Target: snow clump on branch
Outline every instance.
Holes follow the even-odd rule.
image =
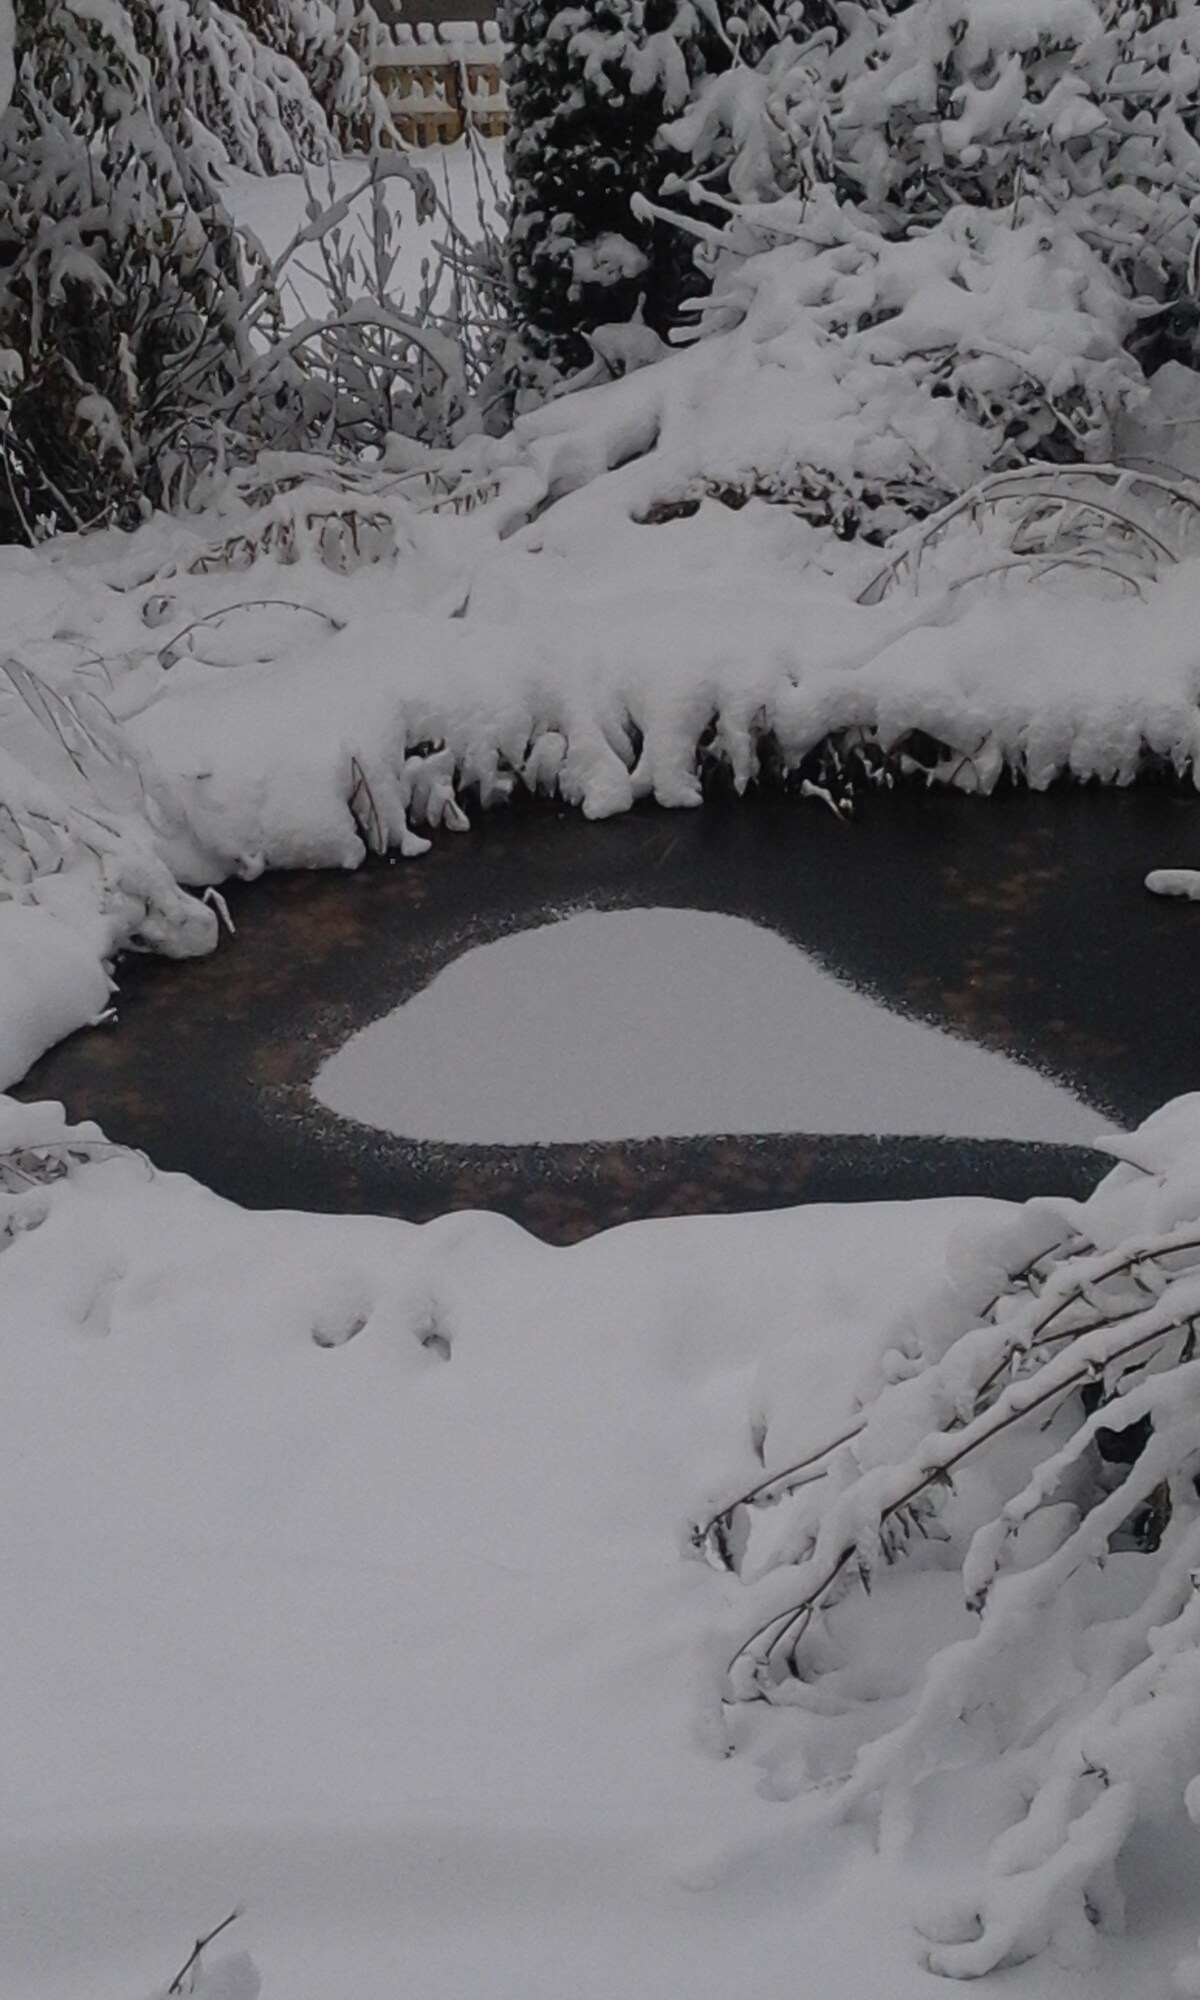
[[[791,233],[810,188],[823,181],[866,210],[885,234],[899,236],[926,230],[956,208],[1052,213],[1105,260],[1147,319],[1146,343],[1161,359],[1177,349],[1192,352],[1197,316],[1187,281],[1200,193],[1200,10],[1193,4],[1094,4],[1092,0],[921,0],[899,9],[865,0],[837,9],[837,24],[812,35],[803,9],[800,28],[784,34],[757,66],[700,84],[691,105],[662,135],[679,157],[675,196],[729,224],[735,241],[750,231]]]

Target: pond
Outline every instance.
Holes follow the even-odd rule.
[[[458,1206],[498,1208],[555,1242],[637,1216],[942,1193],[1087,1192],[1106,1165],[1081,1142],[1102,1125],[1131,1126],[1166,1098],[1200,1085],[1195,985],[1200,962],[1200,906],[1155,900],[1142,887],[1150,867],[1200,859],[1200,820],[1192,793],[1151,787],[1001,794],[987,801],[917,790],[871,796],[850,825],[791,793],[765,791],[686,815],[647,807],[599,825],[545,805],[494,812],[418,861],[373,862],[354,875],[283,875],[229,888],[237,935],[206,961],[129,960],[122,968],[118,1023],[74,1037],[35,1066],[19,1095],[63,1097],[71,1111],[245,1204],[430,1216]],[[349,1119],[318,1101],[373,1043],[385,1050],[382,1072],[359,1073]],[[617,949],[598,917],[640,912]],[[602,978],[606,1001],[581,1011],[580,996]]]

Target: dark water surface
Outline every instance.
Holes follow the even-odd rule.
[[[1081,1149],[1012,1142],[780,1135],[513,1149],[416,1144],[339,1120],[312,1101],[307,1087],[319,1064],[356,1029],[395,1008],[465,949],[577,908],[673,905],[734,913],[769,925],[887,1004],[1033,1062],[1127,1125],[1200,1081],[1200,906],[1150,897],[1142,882],[1151,866],[1200,864],[1200,804],[1192,793],[1149,787],[1003,793],[987,801],[912,790],[870,797],[849,825],[814,803],[780,791],[675,814],[649,807],[598,825],[549,807],[522,806],[480,817],[468,836],[439,836],[433,853],[417,861],[373,862],[355,874],[282,874],[226,891],[238,933],[207,961],[125,960],[120,969],[119,1024],[78,1034],[38,1063],[16,1094],[64,1099],[73,1117],[97,1119],[112,1136],[246,1204],[431,1217],[452,1207],[495,1207],[557,1242],[633,1217],[780,1206],[802,1201],[982,1192],[1019,1198],[1038,1192],[1087,1192],[1106,1164]]]

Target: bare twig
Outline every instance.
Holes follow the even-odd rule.
[[[296,600],[263,597],[242,600],[197,617],[175,634],[158,652],[159,663],[165,669],[175,664],[177,656],[176,650],[185,638],[194,631],[245,610],[263,608],[285,608],[310,615],[322,620],[334,632],[345,629],[345,622],[319,608]]]
[[[903,1493],[880,1510],[877,1524],[882,1527],[934,1487],[946,1484],[953,1472],[965,1459],[1045,1405],[1062,1401],[1069,1393],[1096,1379],[1097,1374],[1178,1333],[1186,1335],[1194,1315],[1188,1312],[1163,1324],[1158,1324],[1103,1357],[1101,1362],[1090,1356],[1071,1374],[1056,1377],[1048,1387],[1031,1396],[1017,1397],[1012,1389],[998,1405],[992,1422],[986,1425],[980,1418],[968,1426],[960,1448],[936,1459]],[[753,1657],[767,1634],[773,1634],[758,1663],[765,1666],[787,1641],[791,1659],[813,1615],[820,1609],[829,1591],[857,1553],[858,1543],[852,1539],[826,1567],[819,1579],[794,1606],[772,1616],[741,1643],[729,1662],[728,1673],[732,1673],[741,1660]]]
[[[215,1939],[232,1925],[242,1914],[241,1907],[235,1907],[227,1916],[208,1933],[197,1940],[188,1958],[168,1987],[167,1992],[169,1996],[180,1995],[184,1992],[184,1981],[200,1959],[202,1953]]]
[[[769,1504],[788,1495],[800,1486],[824,1477],[827,1469],[823,1462],[842,1446],[851,1442],[861,1434],[867,1421],[863,1419],[800,1461],[780,1469],[730,1501],[694,1530],[692,1539],[695,1546],[702,1548],[717,1529],[728,1527],[738,1507],[758,1504]]]
[[[860,595],[858,602],[868,606],[880,603],[906,566],[918,569],[923,554],[957,520],[1012,502],[1040,505],[1060,514],[1072,508],[1095,516],[1109,527],[1141,542],[1151,556],[1172,566],[1178,559],[1174,551],[1145,524],[1113,503],[1113,497],[1138,488],[1195,516],[1200,514],[1200,485],[1112,464],[1057,466],[1032,464],[994,473],[950,502],[904,538],[901,546]],[[1050,556],[1050,546],[1024,553]],[[1083,556],[1082,547],[1072,553]]]

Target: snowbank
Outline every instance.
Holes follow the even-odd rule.
[[[573,1995],[686,1990],[705,2000],[788,1980],[799,1963],[811,1988],[929,2000],[942,1989],[915,1964],[904,1907],[929,1876],[929,1857],[879,1864],[859,1835],[810,1822],[713,1705],[714,1665],[741,1615],[729,1580],[681,1556],[681,1527],[718,1467],[753,1451],[747,1411],[766,1354],[805,1357],[809,1391],[773,1400],[770,1451],[841,1419],[897,1286],[941,1262],[954,1231],[1004,1215],[1002,1204],[949,1202],[636,1225],[570,1250],[552,1250],[495,1217],[459,1214],[422,1228],[382,1220],[247,1214],[64,1123],[55,1108],[0,1102],[0,1164],[19,1167],[0,1199],[0,1552],[11,1610],[0,1636],[6,1702],[0,1728],[0,1986],[14,2000],[85,1988],[91,2000],[123,2000],[168,1978],[197,1934],[244,1904],[229,1941],[257,1962],[267,2000],[391,1996],[399,1963],[415,1991],[560,2000],[565,1963]],[[1116,2000],[1179,1939],[1140,1934],[1063,1997]]]
[[[45,1050],[77,1029],[96,1019],[106,1007],[111,986],[95,952],[46,909],[11,903],[0,904],[0,1088],[19,1080]]]
[[[105,2000],[162,1989],[191,1942],[237,1905],[246,1913],[212,1953],[249,1952],[269,2000],[393,2000],[397,1981],[443,2000],[561,2000],[564,1980],[584,2000],[657,1991],[721,2000],[753,1988],[935,2000],[945,1987],[920,1968],[910,1915],[970,1876],[1006,1803],[973,1770],[937,1780],[937,1805],[907,1848],[883,1855],[802,1792],[805,1745],[837,1731],[789,1711],[719,1707],[723,1664],[746,1625],[739,1582],[687,1557],[686,1524],[715,1485],[761,1474],[846,1422],[857,1383],[875,1373],[896,1300],[1012,1212],[996,1202],[930,1202],[633,1225],[569,1250],[550,1249],[498,1217],[461,1213],[420,1228],[389,1220],[246,1213],[63,1122],[59,1109],[0,1100],[0,1553],[9,1612],[0,1628],[0,1986],[9,2000],[77,1991]],[[1192,1848],[1174,1824],[1129,1858],[1128,1932],[1086,1973],[1042,1964],[1008,1975],[1015,2000],[1112,2000],[1164,1990],[1168,1965],[1195,1941]],[[858,1684],[875,1683],[876,1715],[893,1714],[928,1645],[955,1627],[954,1574],[913,1578],[911,1610],[862,1635]]]

